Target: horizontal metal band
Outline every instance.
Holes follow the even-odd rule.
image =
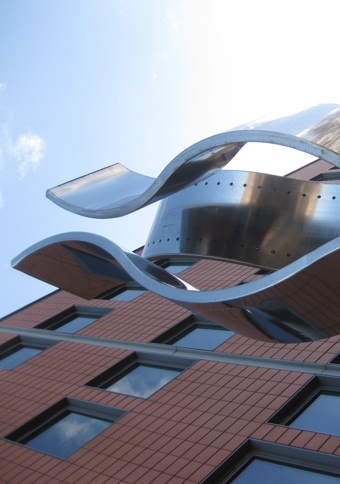
[[[217,362],[235,364],[288,371],[294,371],[306,373],[335,376],[339,376],[340,370],[339,365],[326,364],[326,365],[314,363],[289,360],[281,360],[273,358],[257,357],[245,355],[241,355],[204,350],[200,350],[153,343],[142,343],[86,336],[56,332],[49,330],[0,325],[0,332],[8,333],[30,338],[30,341],[41,339],[45,341],[49,340],[54,342],[65,341],[71,342],[77,344],[83,344],[116,348],[145,353],[153,354],[170,355],[198,360],[214,361]]]

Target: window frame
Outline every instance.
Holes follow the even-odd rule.
[[[152,343],[165,344],[170,345],[176,347],[175,340],[176,340],[189,334],[193,329],[208,326],[212,328],[221,329],[225,330],[228,332],[232,333],[222,344],[229,340],[236,333],[202,316],[194,314],[191,315],[182,320],[178,323],[164,332],[160,335],[150,341]],[[204,351],[215,351],[213,350],[209,350],[201,349]],[[192,348],[195,349],[200,349],[202,348]],[[181,348],[187,348],[182,346],[181,346]],[[215,349],[220,346],[219,344]]]
[[[136,283],[124,283],[124,284],[105,292],[99,296],[94,299],[105,300],[107,300],[113,302],[130,302],[137,298],[146,292],[148,292],[149,291],[142,286]],[[142,293],[138,295],[129,301],[121,301],[114,299],[117,295],[118,296],[126,291],[130,290],[128,289],[138,290]]]
[[[49,425],[53,425],[53,421],[58,419],[58,417],[67,411],[74,412],[87,416],[106,420],[114,423],[128,413],[128,410],[108,406],[92,402],[70,397],[65,397],[53,405],[28,421],[4,437],[5,440],[27,448],[31,448],[25,443],[21,443],[27,439],[32,438],[45,430]],[[62,460],[64,459],[53,454],[34,449],[32,450],[46,454]],[[84,446],[81,446],[69,455],[72,455]],[[89,441],[98,436],[101,432],[91,438]]]
[[[242,312],[246,319],[250,321],[252,325],[259,329],[263,333],[279,342],[288,342],[287,337],[291,337],[289,343],[299,344],[300,343],[312,342],[318,339],[322,339],[327,338],[327,334],[317,327],[305,317],[298,312],[283,300],[279,298],[272,298],[263,302],[261,309],[254,306],[242,306]],[[287,315],[288,313],[288,319],[282,316],[282,311]],[[301,328],[304,330],[302,333]]]
[[[40,337],[24,336],[16,336],[0,345],[0,362],[4,359],[17,351],[23,348],[28,348],[41,349],[42,352],[57,343],[56,341],[45,339]],[[0,370],[12,371],[14,369],[30,360],[39,354],[31,356],[11,369],[1,368],[0,366]]]
[[[317,375],[313,377],[299,390],[279,409],[270,418],[266,423],[293,428],[300,428],[298,427],[291,427],[291,423],[307,409],[317,398],[317,397],[323,393],[331,393],[337,395],[340,403],[340,377]],[[315,432],[315,430],[309,429],[300,429],[308,431]],[[329,434],[325,432],[316,432],[319,433],[323,433],[327,435],[336,435],[334,434]]]
[[[333,357],[330,361],[329,364],[339,365],[340,363],[340,353],[339,353]]]
[[[177,258],[170,258],[162,259],[157,261],[156,264],[166,270],[170,268],[172,264],[179,266],[183,265],[183,270],[173,273],[169,270],[169,272],[175,275],[180,274],[181,272],[190,268],[198,262],[200,261],[200,259],[188,258],[183,258],[179,257]]]
[[[134,396],[136,395],[115,392],[107,389],[109,386],[118,381],[131,371],[135,365],[140,364],[164,367],[171,369],[176,369],[182,372],[194,364],[197,360],[189,358],[148,353],[140,352],[134,352],[87,382],[84,386],[122,395],[126,395],[135,398],[147,399],[176,378],[174,378],[148,396],[146,397]]]
[[[64,325],[70,322],[78,316],[83,317],[96,318],[96,321],[91,322],[83,328],[70,334],[74,334],[83,329],[89,325],[95,322],[102,317],[112,312],[115,308],[110,308],[96,307],[86,306],[74,305],[61,312],[54,316],[40,323],[33,328],[38,329],[45,329],[54,331]]]
[[[232,484],[233,480],[255,459],[265,460],[275,464],[293,467],[311,472],[319,473],[336,477],[340,479],[340,456],[295,447],[253,439],[248,439],[242,444],[200,483],[203,484]]]

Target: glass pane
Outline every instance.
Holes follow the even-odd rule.
[[[340,480],[338,477],[327,475],[312,471],[266,461],[258,459],[254,459],[236,478],[232,480],[232,484],[254,484],[255,481],[262,484],[315,484],[339,484]]]
[[[125,302],[130,301],[136,298],[142,294],[146,292],[146,290],[145,289],[133,288],[128,288],[121,293],[111,298],[111,300],[119,301],[123,301]]]
[[[322,393],[289,425],[295,428],[307,430],[334,435],[340,436],[340,400],[339,395]]]
[[[55,331],[59,332],[70,333],[74,333],[84,328],[90,324],[98,319],[97,317],[77,316],[75,318],[70,321],[55,329]]]
[[[180,374],[182,370],[171,368],[147,365],[148,364],[137,364],[126,374],[117,381],[105,389],[110,391],[124,394],[142,398],[147,398],[161,388]]]
[[[113,423],[99,418],[91,417],[73,412],[66,411],[47,428],[34,437],[23,443],[30,448],[62,458],[66,458]]]
[[[40,353],[44,350],[42,349],[30,347],[22,347],[0,360],[0,368],[10,370],[14,368]]]
[[[173,263],[175,264],[171,264],[165,268],[167,271],[172,273],[173,274],[177,274],[181,272],[190,267],[194,264],[192,264],[186,263],[188,264]]]
[[[184,336],[179,338],[179,339],[171,344],[181,347],[200,349],[213,350],[225,341],[231,337],[234,333],[226,329],[221,328],[205,327],[202,326],[194,328]]]

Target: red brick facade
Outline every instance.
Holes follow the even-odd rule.
[[[203,480],[248,438],[252,438],[325,453],[340,455],[340,437],[334,436],[267,423],[269,418],[314,376],[313,370],[306,372],[288,369],[275,369],[265,362],[261,368],[252,359],[249,365],[214,361],[208,358],[200,358],[169,383],[148,398],[142,399],[83,386],[91,379],[132,353],[132,350],[70,341],[61,341],[10,371],[0,369],[1,388],[0,431],[0,482],[15,484],[85,484],[146,483],[195,484]],[[76,334],[85,336],[130,342],[147,343],[191,314],[188,310],[149,292],[129,302],[102,300],[87,300],[59,291],[1,320],[1,325],[19,328],[32,328],[74,305],[111,308],[116,308]],[[64,460],[36,451],[5,439],[7,435],[66,396],[127,410],[127,414]],[[316,342],[293,344],[282,344],[257,341],[235,334],[212,352],[315,364],[316,373],[321,371],[320,365],[327,365],[340,351],[340,336]],[[204,260],[181,273],[182,278],[202,289],[232,286],[261,276],[255,275],[256,269],[229,263]],[[316,162],[303,169],[303,177],[312,177],[332,167],[324,162]],[[0,342],[10,341],[16,332],[3,332],[0,328]]]

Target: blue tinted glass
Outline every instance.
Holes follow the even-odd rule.
[[[338,395],[326,394],[327,393],[318,395],[318,397],[289,425],[295,428],[307,430],[334,435],[340,436],[340,399]]]
[[[204,327],[203,326],[194,328],[187,334],[171,344],[181,347],[201,349],[212,350],[217,347],[232,336],[235,333],[222,328]]]
[[[320,484],[331,484],[335,483],[339,484],[340,479],[337,477],[326,475],[316,472],[271,462],[258,459],[254,459],[232,482],[234,484],[252,484],[256,483],[267,484]]]
[[[94,417],[91,417],[73,412],[67,412],[62,415],[47,428],[36,436],[23,443],[30,448],[62,458],[66,458],[93,438],[113,423],[111,422]]]
[[[137,364],[126,374],[117,381],[105,389],[115,392],[142,398],[146,398],[161,388],[180,374],[182,370],[171,368],[161,367],[144,364]]]
[[[55,331],[59,332],[70,333],[74,333],[82,329],[98,319],[98,318],[83,316],[76,316],[75,318],[70,321],[55,329]]]
[[[189,264],[191,263],[183,264],[179,264],[181,263],[175,264],[171,264],[165,268],[167,271],[173,273],[173,274],[177,274],[181,272],[190,267],[194,264]]]
[[[142,294],[146,292],[146,290],[141,288],[142,289],[136,288],[128,288],[121,293],[111,298],[111,300],[120,301],[126,301],[124,302],[130,301],[136,298]]]
[[[40,353],[44,349],[40,349],[31,347],[22,347],[0,360],[0,368],[10,370],[14,368]]]

